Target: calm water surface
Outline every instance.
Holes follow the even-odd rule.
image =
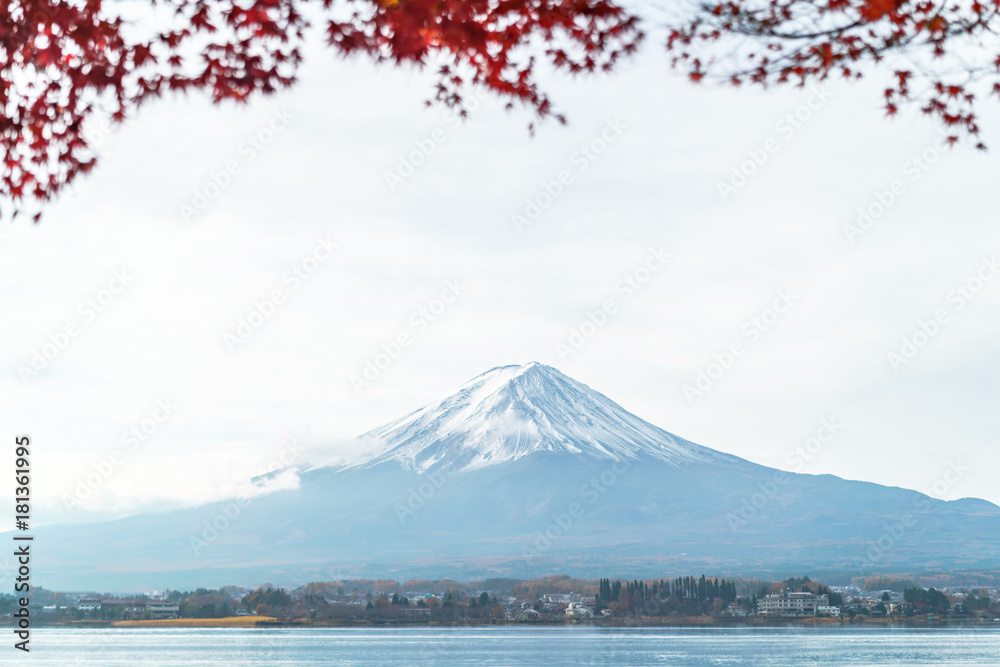
[[[667,628],[631,629],[574,626],[566,627],[523,627],[256,629],[40,629],[33,631],[30,658],[24,659],[9,645],[0,650],[0,665],[119,666],[181,667],[190,665],[235,666],[468,665],[482,666],[507,665],[667,665],[682,666],[705,665],[744,666],[802,665],[863,666],[878,665],[938,665],[987,667],[1000,664],[1000,627],[968,628],[812,628]]]

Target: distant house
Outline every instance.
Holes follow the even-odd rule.
[[[817,615],[824,616],[839,617],[841,613],[840,608],[836,606],[824,605],[818,605],[816,609]]]
[[[132,616],[141,614],[145,609],[145,602],[137,600],[134,598],[102,598],[100,602],[102,608],[120,609],[123,616]]]
[[[172,603],[161,597],[135,598],[81,598],[76,607],[82,611],[89,612],[102,609],[116,609],[122,618],[134,618],[142,616],[148,611],[151,619],[169,619],[179,617],[179,604]]]
[[[515,612],[513,620],[518,621],[530,621],[539,620],[542,616],[542,614],[530,608]]]
[[[430,608],[426,607],[420,608],[405,608],[400,610],[399,613],[403,616],[409,618],[417,618],[430,617],[432,613]]]
[[[594,610],[591,608],[578,603],[570,603],[565,611],[565,615],[570,618],[594,618]]]
[[[579,602],[579,595],[574,593],[567,594],[543,594],[540,598],[541,603],[557,604],[568,604],[572,602]]]
[[[585,605],[593,605],[595,602],[595,596],[586,596],[576,593],[567,593],[563,594],[542,594],[541,599],[542,603],[565,604],[577,603]]]
[[[149,598],[146,602],[143,612],[149,612],[152,619],[169,619],[178,618],[180,608],[178,604],[172,603],[161,597],[156,598]]]
[[[77,607],[79,610],[87,612],[93,611],[101,609],[101,602],[100,598],[81,598],[78,602]]]

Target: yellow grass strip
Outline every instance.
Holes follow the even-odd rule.
[[[111,624],[115,627],[196,627],[200,628],[217,627],[254,627],[261,623],[274,622],[276,618],[261,616],[239,616],[233,617],[194,619],[190,618],[147,620],[135,620],[117,621]]]

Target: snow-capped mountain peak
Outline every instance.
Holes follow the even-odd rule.
[[[635,416],[603,395],[544,364],[533,362],[523,365],[500,366],[487,371],[463,385],[455,393],[359,437],[368,451],[344,467],[369,467],[392,460],[409,470],[441,470],[451,473],[507,462],[542,452],[612,460],[652,458],[676,465],[692,462],[733,462],[737,458],[685,441]]]

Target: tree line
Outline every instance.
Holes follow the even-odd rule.
[[[690,577],[679,577],[673,580],[661,580],[650,583],[638,580],[624,583],[618,580],[612,581],[606,578],[600,580],[598,592],[594,601],[607,605],[621,600],[623,591],[629,597],[642,601],[658,598],[676,598],[682,600],[709,601],[719,599],[728,604],[735,602],[737,598],[736,586],[735,582],[716,578],[708,579],[704,574],[700,578]]]

